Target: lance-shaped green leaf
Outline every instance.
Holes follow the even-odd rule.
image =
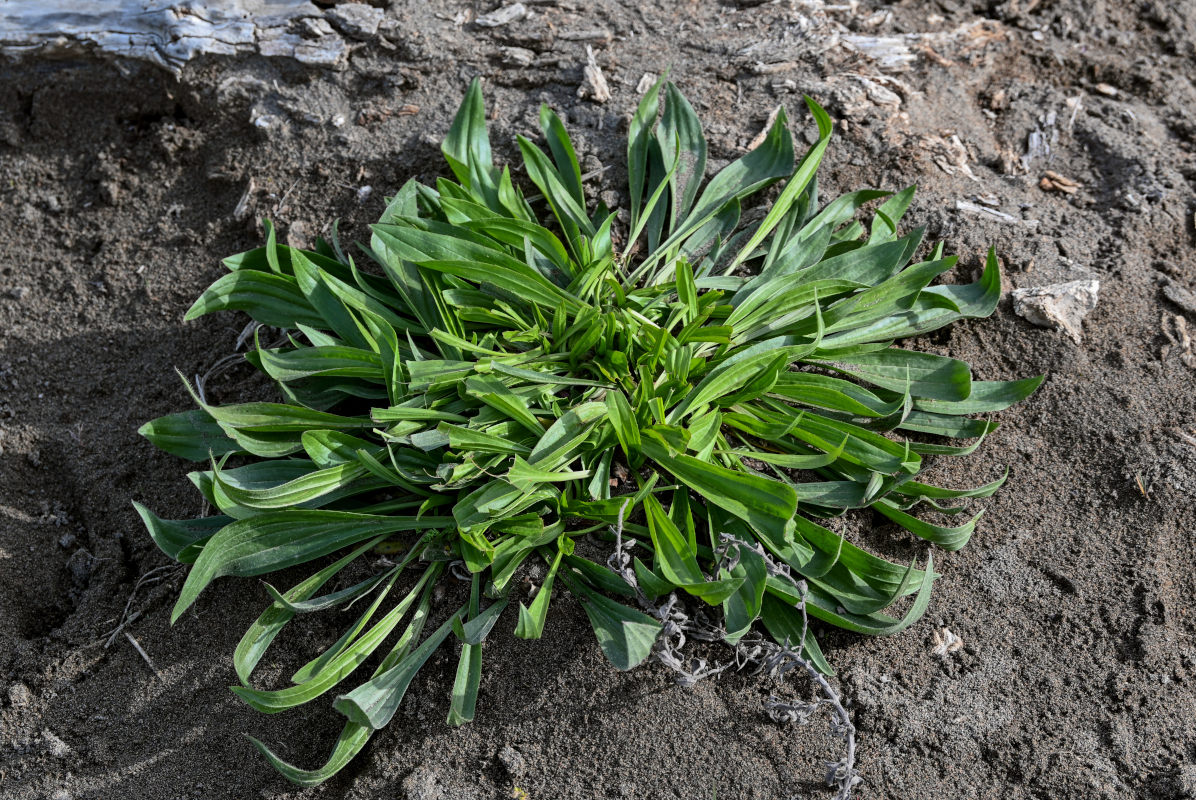
[[[422,643],[396,664],[350,692],[337,698],[333,707],[356,724],[368,726],[376,730],[385,726],[396,712],[411,682],[419,671],[452,630],[453,624],[465,610],[461,609],[446,621]]]
[[[244,634],[234,652],[233,663],[239,679],[245,687],[249,687],[249,679],[254,669],[279,632],[296,614],[286,606],[276,602],[266,609]],[[380,543],[383,536],[365,543],[295,586],[283,595],[288,603],[298,603],[309,599],[328,581],[363,553]]]
[[[553,470],[541,468],[530,464],[520,456],[516,455],[506,477],[507,481],[517,488],[523,491],[528,491],[543,483],[561,483],[581,480],[590,477],[591,470]]]
[[[488,377],[468,378],[465,382],[466,392],[501,414],[515,421],[537,436],[541,436],[544,429],[542,425],[530,409],[526,399],[515,393],[510,387],[498,380]]]
[[[273,767],[288,780],[300,786],[316,786],[324,782],[344,768],[365,746],[373,732],[370,727],[348,722],[343,728],[326,763],[318,769],[306,770],[295,766],[285,761],[273,752],[266,744],[251,736],[247,737],[266,758]]]
[[[637,464],[640,458],[641,436],[639,423],[625,395],[620,391],[607,392],[605,400],[611,425],[629,463],[633,465]]]
[[[940,546],[949,551],[960,549],[967,543],[975,529],[976,524],[983,515],[983,510],[979,512],[964,525],[953,527],[944,527],[925,522],[898,509],[891,501],[881,500],[874,506],[877,511],[916,535]]]
[[[580,168],[571,140],[561,120],[548,106],[542,105],[539,113],[541,128],[554,159],[560,181],[577,205],[584,208],[585,201]]]
[[[668,422],[674,424],[681,420],[689,413],[740,390],[764,373],[774,370],[776,363],[785,364],[788,359],[797,357],[804,348],[791,344],[788,339],[762,343],[742,350],[713,368],[694,389],[675,407],[668,413]],[[778,372],[771,376],[771,382],[775,383]]]
[[[744,578],[729,577],[725,579],[708,580],[699,567],[696,552],[653,495],[645,497],[644,506],[653,545],[662,574],[669,582],[702,599],[711,605],[717,605],[736,592],[743,583]]]
[[[553,585],[564,556],[573,553],[573,539],[562,537],[556,553],[546,576],[529,608],[519,603],[519,617],[514,636],[524,639],[540,639],[543,633]]]
[[[807,96],[806,101],[819,129],[819,139],[806,154],[767,214],[735,257],[724,270],[724,274],[731,275],[739,265],[755,254],[757,248],[777,226],[792,206],[804,192],[815,174],[830,140],[833,125],[828,115],[813,99]]]
[[[565,413],[545,431],[529,456],[528,461],[534,465],[550,468],[566,463],[575,449],[590,433],[591,427],[606,415],[606,407],[603,403],[590,402],[581,404]]]
[[[920,399],[915,401],[915,409],[942,414],[959,415],[1000,411],[1029,397],[1041,384],[1046,376],[1038,376],[1030,378],[1012,381],[972,381],[970,395],[964,400],[952,402],[929,399]]]
[[[673,83],[669,81],[666,86],[665,108],[656,133],[666,164],[680,161],[680,168],[670,171],[671,198],[669,231],[674,230],[680,221],[686,218],[704,178],[707,155],[707,144],[698,119],[692,107]]]
[[[208,540],[220,529],[232,522],[231,517],[221,515],[191,520],[174,521],[161,519],[142,504],[134,501],[133,504],[154,541],[161,550],[170,558],[184,564],[193,563]]]
[[[532,451],[528,445],[512,440],[509,435],[502,436],[482,430],[477,430],[441,422],[436,429],[449,438],[449,446],[454,450],[463,450],[487,453],[498,453],[527,456]]]
[[[900,392],[908,390],[917,397],[955,402],[965,400],[970,396],[972,380],[969,367],[965,362],[927,353],[891,348],[867,352],[854,349],[839,351],[821,351],[810,356],[809,360],[883,388]]]
[[[766,532],[784,539],[791,532],[798,499],[793,489],[780,482],[714,465],[683,454],[672,456],[664,447],[649,439],[644,439],[644,453],[683,483],[709,501],[749,524],[752,529]]]
[[[376,353],[344,346],[331,346],[284,350],[259,349],[255,354],[261,369],[274,379],[280,381],[291,381],[314,377],[346,377],[382,380],[381,361]]]
[[[213,462],[214,481],[218,490],[238,505],[258,510],[276,510],[304,505],[350,485],[366,474],[366,469],[358,463],[342,464],[310,472],[278,485],[260,489],[246,488],[222,480],[220,471]]]
[[[479,577],[475,574],[472,579],[468,616],[468,622],[462,623],[460,616],[453,618],[453,630],[463,644],[451,697],[451,705],[446,724],[452,726],[459,726],[472,721],[475,715],[482,668],[482,643],[506,605],[505,599],[491,605],[484,614],[479,612]]]
[[[878,612],[867,614],[854,614],[845,610],[831,593],[811,583],[806,599],[808,615],[852,632],[878,636],[893,635],[905,629],[922,617],[929,605],[932,580],[924,580],[908,610],[902,617],[897,618]],[[802,597],[792,583],[776,576],[769,576],[767,583],[767,593],[792,604],[802,601]],[[927,558],[926,575],[933,575],[933,558],[929,553]]]
[[[441,147],[443,155],[454,173],[464,186],[470,187],[472,178],[479,172],[488,175],[492,165],[490,144],[485,122],[485,113],[480,80],[475,78],[471,83]]]
[[[403,531],[427,530],[453,524],[450,518],[428,517],[421,519],[325,510],[289,510],[268,513],[231,523],[210,539],[190,572],[172,612],[172,623],[176,621],[213,579],[225,576],[253,576],[304,563],[379,535]]]
[[[422,267],[473,281],[481,285],[491,285],[503,290],[513,297],[532,301],[551,308],[562,302],[575,305],[577,300],[549,281],[537,271],[523,262],[506,255],[500,249],[483,247],[472,241],[454,240],[450,235],[395,225],[374,225],[374,232],[381,241],[401,258],[411,261]]]
[[[334,652],[333,657],[318,662],[318,668],[300,672],[305,681],[283,689],[270,691],[258,690],[242,686],[232,687],[234,693],[252,707],[265,713],[279,713],[315,699],[334,687],[354,671],[382,644],[410,609],[423,590],[428,578],[436,575],[430,567],[413,590],[394,608],[362,635]]]
[[[228,437],[221,425],[202,408],[161,417],[146,423],[138,429],[138,433],[166,452],[193,461],[205,461],[212,455],[217,457],[236,452],[240,449],[237,443]]]
[[[640,217],[648,163],[648,151],[659,110],[659,94],[664,81],[663,76],[645,93],[629,125],[627,157],[629,190],[632,228],[636,227]]]
[[[650,655],[653,644],[662,627],[661,623],[645,614],[610,599],[590,588],[579,576],[575,577],[568,572],[561,572],[561,577],[569,588],[579,599],[590,621],[601,650],[618,670],[628,670],[642,662]]]
[[[189,321],[209,313],[224,310],[244,311],[260,324],[283,328],[296,328],[300,323],[318,328],[326,325],[324,319],[310,304],[298,287],[293,277],[251,270],[240,270],[225,275],[212,284],[196,301],[187,312],[184,319]]]

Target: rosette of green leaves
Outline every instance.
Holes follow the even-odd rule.
[[[935,575],[929,553],[924,565],[892,563],[849,542],[822,522],[851,509],[870,508],[920,538],[950,551],[966,544],[980,514],[950,527],[918,519],[915,506],[954,515],[953,499],[989,496],[1005,478],[971,489],[947,489],[918,481],[925,455],[967,455],[996,424],[973,415],[1000,410],[1032,393],[1041,379],[977,382],[963,361],[893,346],[895,341],[994,311],[1001,287],[994,255],[974,285],[930,285],[956,262],[937,245],[921,261],[923,230],[898,231],[914,187],[892,194],[864,189],[821,204],[814,175],[832,134],[829,116],[808,99],[820,138],[799,160],[782,110],[760,145],[706,180],[707,146],[693,108],[670,82],[648,91],[629,125],[627,158],[629,218],[587,200],[575,150],[559,117],[541,109],[542,146],[520,137],[523,168],[540,195],[533,200],[492,160],[480,87],[473,83],[442,147],[452,175],[428,187],[411,181],[391,200],[362,256],[322,242],[311,252],[279,245],[269,226],[266,246],[225,260],[229,271],[202,294],[186,317],[234,309],[287,334],[283,346],[258,346],[247,358],[278,385],[282,401],[210,406],[153,420],[141,432],[165,451],[208,464],[190,478],[219,516],[168,522],[137,506],[155,541],[171,557],[192,566],[171,618],[176,621],[211,581],[222,576],[257,576],[316,561],[321,569],[285,592],[268,585],[271,602],[234,652],[238,697],[267,714],[283,711],[335,690],[346,725],[327,764],[312,771],[289,765],[257,743],[276,768],[296,783],[317,784],[341,769],[394,714],[415,674],[450,636],[462,642],[448,720],[456,725],[474,718],[484,640],[507,608],[515,574],[529,558],[544,561],[545,576],[533,601],[515,604],[507,624],[522,638],[540,637],[556,585],[563,584],[584,606],[603,652],[622,670],[647,658],[662,624],[636,607],[677,591],[719,608],[732,643],[759,621],[778,642],[796,643],[819,669],[831,671],[811,634],[804,634],[798,588],[775,564],[807,583],[807,612],[828,624],[865,634],[895,634],[923,615]],[[253,688],[250,676],[280,630],[298,615],[357,608],[343,636],[278,689]],[[617,523],[634,543],[636,589],[606,566],[574,553],[575,539]],[[454,560],[472,583],[468,603],[446,614],[432,599]],[[774,184],[781,188],[766,213],[744,214],[741,209]],[[385,543],[402,555],[379,570],[366,569],[372,550]],[[881,200],[868,226],[856,220],[862,205]],[[374,653],[376,666],[368,676],[356,672]],[[885,611],[909,597],[900,615]]]

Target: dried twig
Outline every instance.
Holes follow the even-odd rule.
[[[157,677],[162,678],[161,672],[156,667],[148,654],[136,639],[127,630],[123,633]]]
[[[121,632],[141,615],[140,611],[133,611],[133,602],[141,588],[173,576],[169,572],[177,573],[182,567],[177,564],[169,564],[154,568],[141,575],[136,582],[127,600],[121,616],[115,629],[108,634],[104,647],[109,648]]]
[[[578,97],[588,97],[598,103],[604,103],[610,100],[612,95],[605,77],[595,58],[592,47],[586,44],[587,62],[583,70],[586,83],[578,91]]]

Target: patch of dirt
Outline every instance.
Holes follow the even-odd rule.
[[[231,349],[245,319],[225,313],[183,325],[182,311],[221,271],[219,258],[258,245],[260,217],[274,218],[289,241],[308,244],[339,216],[344,239],[363,239],[387,196],[412,176],[428,182],[443,172],[438,146],[470,77],[483,75],[498,156],[514,162],[514,134],[536,135],[540,102],[564,112],[587,173],[611,163],[592,188],[620,192],[625,128],[643,74],[669,71],[705,121],[713,169],[743,152],[779,101],[788,104],[800,139],[810,127],[799,93],[813,94],[840,123],[820,175],[825,196],[866,186],[920,186],[908,218],[963,256],[956,280],[973,280],[988,245],[998,248],[1008,289],[1097,278],[1101,302],[1084,321],[1082,344],[1016,317],[1007,298],[994,316],[922,338],[914,346],[968,360],[982,380],[1048,374],[1034,398],[1000,415],[1003,425],[973,457],[936,463],[934,477],[962,486],[987,482],[1007,464],[1013,471],[966,550],[935,558],[943,573],[926,619],[898,637],[874,640],[828,630],[821,636],[859,730],[860,798],[1196,798],[1195,550],[1196,374],[1166,333],[1185,311],[1164,297],[1165,284],[1195,289],[1196,3],[1006,0],[844,4],[826,12],[808,4],[531,1],[528,19],[487,29],[471,23],[489,4],[392,2],[387,36],[354,45],[343,71],[304,68],[288,60],[204,58],[177,78],[137,62],[33,61],[0,65],[0,654],[0,795],[17,800],[48,798],[510,798],[516,786],[536,800],[815,797],[833,742],[820,722],[795,730],[770,723],[760,704],[772,687],[737,674],[682,689],[657,665],[619,674],[602,659],[579,606],[563,598],[541,642],[496,635],[488,646],[477,722],[456,731],[443,724],[455,657],[446,649],[417,682],[397,718],[348,769],[319,789],[298,791],[275,774],[240,734],[263,738],[296,764],[322,763],[340,726],[324,702],[274,718],[252,712],[230,693],[232,647],[269,599],[255,580],[220,580],[174,628],[167,619],[183,571],[161,570],[133,598],[140,615],[126,629],[152,660],[156,674],[122,633],[108,642],[140,577],[167,562],[144,533],[130,500],[177,519],[201,512],[182,461],[156,451],[134,431],[145,420],[190,406],[174,368],[200,374]],[[864,44],[909,33],[902,71],[867,56]],[[589,44],[610,86],[610,102],[579,96]],[[209,390],[227,402],[261,389],[245,369],[225,373]],[[308,646],[298,639],[280,644],[264,672],[280,675]],[[877,522],[866,540],[894,554],[916,551]],[[931,653],[944,627],[964,642],[942,656]],[[1041,182],[1047,170],[1079,186],[1069,193]],[[956,200],[992,208],[1006,216],[958,209]],[[842,26],[836,43],[820,37],[829,22]]]

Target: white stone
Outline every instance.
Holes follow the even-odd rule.
[[[1030,288],[1016,289],[1012,292],[1014,312],[1036,326],[1063,329],[1078,345],[1082,338],[1081,324],[1084,317],[1097,306],[1100,286],[1099,280],[1090,279]]]

